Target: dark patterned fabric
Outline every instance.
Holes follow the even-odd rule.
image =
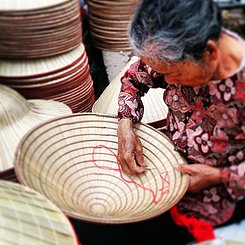
[[[204,86],[194,87],[167,85],[162,74],[155,72],[140,60],[133,64],[121,79],[122,85],[118,101],[119,105],[118,118],[129,118],[134,122],[141,121],[144,111],[143,105],[140,98],[151,88],[160,87],[165,88],[164,101],[167,105],[169,109],[167,120],[167,125],[164,131],[174,144],[175,150],[179,152],[188,160],[189,164],[198,163],[220,168],[223,184],[218,185],[202,191],[198,193],[187,193],[177,206],[180,212],[194,212],[197,218],[207,221],[213,225],[218,225],[227,221],[233,214],[237,199],[245,197],[245,123],[245,67],[241,68],[235,75],[225,80],[219,81],[212,81]]]

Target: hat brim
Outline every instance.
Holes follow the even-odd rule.
[[[59,208],[52,203],[46,198],[40,194],[29,188],[21,185],[5,181],[0,181],[0,243],[3,244],[54,244],[52,243],[61,244],[74,245],[78,243],[75,233],[69,221]]]
[[[106,115],[90,113],[80,113],[54,119],[40,125],[31,130],[21,141],[16,152],[15,161],[15,170],[20,182],[31,187],[45,195],[64,211],[68,215],[83,220],[99,223],[128,223],[140,221],[154,217],[166,211],[178,202],[186,192],[188,184],[188,176],[180,173],[174,169],[174,165],[187,163],[174,149],[168,138],[157,130],[148,125],[141,123],[134,125],[134,129],[142,143],[145,162],[150,169],[140,175],[128,176],[120,170],[116,156],[118,148],[117,135],[117,118]]]

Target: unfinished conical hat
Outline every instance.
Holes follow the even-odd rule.
[[[92,112],[99,113],[105,113],[115,115],[117,115],[118,111],[118,97],[121,87],[121,83],[120,79],[129,68],[134,63],[139,59],[134,56],[126,65],[111,83],[107,87],[98,99],[93,105]],[[150,89],[146,95],[142,97],[142,101],[144,105],[144,114],[141,122],[148,123],[153,123],[164,119],[167,117],[168,109],[167,105],[163,101],[163,96],[164,90],[160,88],[155,89]]]
[[[71,109],[63,103],[53,101],[43,100],[26,100],[18,93],[14,90],[4,85],[0,85],[0,172],[7,170],[13,167],[13,161],[15,150],[20,140],[28,130],[35,126],[39,123],[52,118],[63,115],[71,114]]]
[[[174,165],[187,162],[178,154],[166,136],[147,124],[139,123],[134,125],[134,129],[142,143],[144,159],[148,169],[143,174],[130,176],[123,173],[118,163],[117,154],[118,147],[117,130],[118,121],[117,117],[107,115],[90,113],[78,113],[69,116],[65,116],[48,121],[37,126],[26,134],[18,146],[15,157],[15,170],[19,181],[45,195],[68,215],[87,221],[105,223],[125,223],[138,221],[150,218],[163,213],[177,203],[186,192],[188,184],[188,176],[180,173],[174,169]]]
[[[0,245],[15,244],[31,244],[35,245],[42,244],[74,245],[78,243],[76,236],[70,223],[66,216],[62,212],[61,210],[45,197],[37,192],[29,188],[19,184],[15,184],[7,181],[0,181]]]

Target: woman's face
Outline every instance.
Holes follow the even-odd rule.
[[[173,63],[156,63],[146,59],[142,58],[145,64],[149,65],[152,69],[164,75],[165,79],[168,84],[182,85],[187,86],[196,86],[201,85],[207,83],[212,80],[213,80],[215,72],[216,66],[213,62],[208,63],[204,61],[200,62],[195,62],[190,60]]]

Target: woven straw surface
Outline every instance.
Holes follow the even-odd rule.
[[[48,199],[31,189],[21,185],[5,181],[0,181],[0,245],[11,244],[21,244],[25,245],[50,244],[69,245],[78,244],[73,229],[65,215],[52,203]]]
[[[125,223],[138,221],[150,218],[163,213],[179,201],[186,191],[188,183],[188,177],[174,170],[174,165],[186,163],[184,159],[176,152],[167,138],[157,130],[145,124],[135,124],[134,129],[142,143],[144,158],[148,168],[142,175],[127,176],[121,170],[116,157],[118,147],[117,134],[117,118],[107,115],[88,113],[81,113],[55,119],[37,126],[24,137],[18,147],[15,162],[15,170],[20,181],[45,195],[69,215],[87,221],[106,223]]]
[[[79,59],[84,52],[84,45],[80,44],[76,49],[67,53],[60,55],[55,56],[51,58],[34,59],[24,60],[13,60],[7,59],[1,60],[0,67],[0,78],[18,78],[25,77],[23,78],[34,77],[38,77],[46,75],[49,75],[64,69],[72,65],[75,61]]]
[[[37,125],[37,124],[52,118],[63,115],[71,114],[71,111],[68,106],[59,102],[44,100],[26,100],[19,94],[14,90],[6,86],[0,84],[0,172],[7,170],[13,167],[13,163],[14,153],[17,146],[20,140],[28,130]]]
[[[0,65],[0,82],[9,86],[15,89],[27,99],[42,99],[59,101],[69,106],[73,112],[82,112],[91,111],[95,99],[93,83],[88,62],[88,58],[86,54],[84,45],[82,43],[75,49],[67,53],[50,58],[22,61],[24,60],[4,60]]]
[[[99,113],[104,113],[108,114],[117,115],[118,109],[118,97],[121,87],[121,83],[120,79],[133,63],[137,61],[138,57],[132,57],[132,58],[111,83],[107,87],[98,99],[94,104],[92,108],[92,112]],[[142,101],[144,105],[144,115],[142,119],[142,123],[153,123],[164,119],[167,117],[168,109],[166,105],[163,101],[163,96],[164,90],[160,88],[156,89],[150,89],[146,95],[142,97]]]

